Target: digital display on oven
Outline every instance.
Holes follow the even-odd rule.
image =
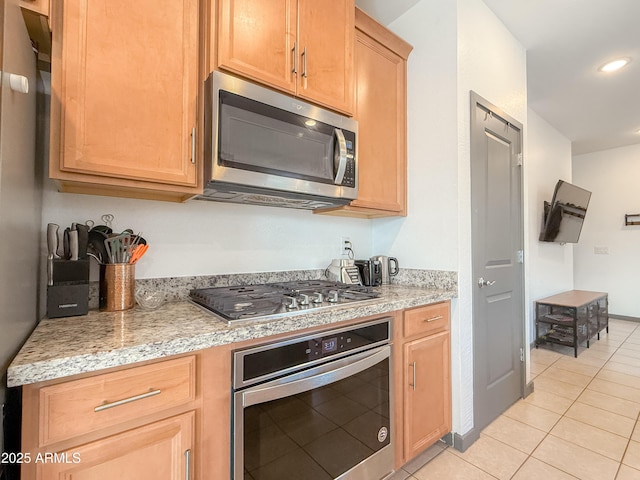
[[[337,337],[332,337],[334,338],[323,339],[322,342],[322,352],[323,354],[333,352],[337,350]]]

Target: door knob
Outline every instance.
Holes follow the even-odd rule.
[[[481,276],[478,280],[478,285],[481,289],[482,288],[485,286],[491,286],[495,284],[496,283],[495,279],[494,281],[488,281],[486,280],[482,277]]]

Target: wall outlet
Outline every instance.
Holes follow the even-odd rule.
[[[346,236],[341,236],[340,239],[340,247],[339,254],[342,256],[349,256],[349,255],[353,256],[352,252],[353,250],[353,246],[351,242],[350,237]]]
[[[608,247],[606,246],[594,246],[594,254],[602,254],[606,255],[609,254]]]

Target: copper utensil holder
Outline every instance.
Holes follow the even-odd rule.
[[[104,264],[100,266],[100,284],[99,307],[101,311],[119,311],[133,308],[135,301],[135,265],[127,263],[115,263],[113,264]]]

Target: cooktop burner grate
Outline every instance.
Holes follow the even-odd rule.
[[[305,281],[279,282],[267,284],[195,289],[190,292],[191,300],[230,322],[234,321],[252,319],[267,319],[274,316],[290,313],[306,311],[338,304],[343,304],[369,300],[381,295],[370,287],[322,280],[307,280]]]

